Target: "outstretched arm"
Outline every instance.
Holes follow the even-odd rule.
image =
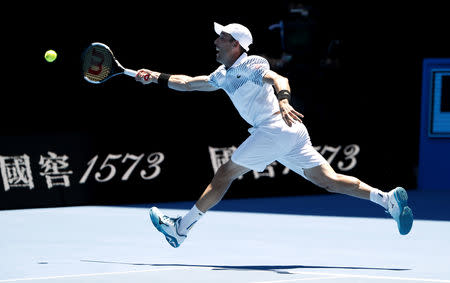
[[[214,91],[218,89],[209,83],[209,76],[200,76],[192,77],[185,75],[171,75],[168,81],[168,87],[175,90],[180,91]],[[158,83],[158,80],[161,73],[144,69],[140,69],[136,78],[136,80],[144,84],[154,83]]]
[[[302,122],[301,118],[305,117],[301,113],[297,112],[289,103],[289,100],[286,98],[279,99],[280,112],[284,121],[285,121],[288,126],[292,126],[295,121]],[[290,86],[287,78],[280,75],[273,71],[269,70],[265,75],[263,79],[264,82],[273,85],[276,93],[278,94],[282,91],[288,91],[290,94]]]

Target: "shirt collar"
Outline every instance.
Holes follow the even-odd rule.
[[[233,64],[229,69],[230,69],[239,65],[244,61],[245,61],[245,60],[248,56],[246,52],[242,53],[241,55]]]

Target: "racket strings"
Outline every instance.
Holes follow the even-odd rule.
[[[113,59],[112,55],[109,50],[102,46],[94,45],[89,48],[86,52],[83,64],[83,70],[85,78],[95,82],[99,82],[106,79],[110,75],[113,65]]]

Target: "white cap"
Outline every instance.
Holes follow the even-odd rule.
[[[240,45],[247,51],[249,50],[249,45],[252,44],[253,40],[252,36],[249,30],[249,29],[242,25],[235,23],[229,24],[225,26],[219,24],[215,22],[214,23],[214,30],[219,36],[221,32],[224,32],[230,34],[235,40],[239,41]]]

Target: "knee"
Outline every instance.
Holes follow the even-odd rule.
[[[229,162],[220,166],[216,173],[215,172],[214,179],[216,179],[217,181],[226,182],[231,182],[239,176],[235,171],[236,171],[230,162]]]
[[[323,166],[305,172],[305,176],[313,183],[318,186],[325,189],[330,192],[335,193],[343,193],[351,189],[355,189],[359,187],[361,183],[359,179],[349,176],[338,174],[329,166]]]
[[[356,189],[360,187],[361,182],[359,179],[352,177],[339,174],[333,174],[332,176],[328,176],[320,181],[318,185],[323,188],[332,193],[342,193],[350,189]]]
[[[341,175],[334,172],[326,172],[325,174],[321,174],[310,176],[309,175],[309,180],[315,184],[316,185],[332,193],[339,193],[340,191],[342,180]]]
[[[232,181],[232,177],[230,173],[225,164],[221,166],[220,166],[216,172],[214,176],[214,179],[217,181],[225,182],[230,181]]]
[[[334,193],[338,192],[336,184],[340,181],[338,181],[338,176],[336,175],[332,176],[323,176],[317,177],[311,180],[314,184],[328,191],[329,192]]]
[[[334,171],[330,165],[326,163],[322,165],[308,169],[304,170],[305,177],[314,184],[330,192],[336,192],[336,185],[339,181],[338,174]]]

